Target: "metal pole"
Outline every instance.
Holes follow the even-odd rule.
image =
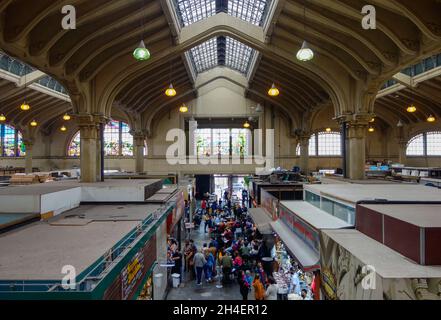
[[[101,164],[100,168],[101,174],[100,172],[101,178],[101,182],[104,182],[104,159],[105,155],[104,148],[104,123],[100,123],[100,151],[101,155],[100,160]]]
[[[342,163],[343,177],[346,178],[348,177],[347,162],[348,151],[347,148],[347,127],[346,122],[342,122],[341,127],[341,137],[342,157]]]

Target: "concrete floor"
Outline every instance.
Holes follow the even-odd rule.
[[[167,300],[242,300],[242,299],[237,282],[227,285],[222,288],[217,288],[218,281],[214,281],[213,283],[208,283],[203,279],[203,284],[200,286],[196,285],[196,280],[189,280],[189,273],[184,273],[183,282],[180,288],[171,288],[167,296]],[[192,238],[193,238],[197,247],[202,247],[204,243],[209,243],[210,240],[207,234],[204,234],[203,227],[203,222],[200,229],[193,232]],[[249,300],[254,300],[254,293],[250,292],[248,296]]]

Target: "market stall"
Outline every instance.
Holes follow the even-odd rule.
[[[287,295],[291,293],[290,299],[298,299],[300,292],[304,289],[308,296],[312,296],[311,287],[314,278],[312,274],[320,269],[319,261],[320,259],[320,231],[326,229],[338,229],[349,228],[352,226],[337,218],[334,217],[306,202],[302,201],[281,201],[279,205],[279,219],[270,224],[277,235],[276,240],[276,260],[279,265],[279,270],[275,277],[280,280],[279,288],[285,288],[280,291],[282,296]],[[293,291],[293,283],[297,281],[298,285]],[[289,292],[285,293],[287,287]],[[289,273],[292,269],[294,273]],[[286,284],[288,281],[288,288]]]

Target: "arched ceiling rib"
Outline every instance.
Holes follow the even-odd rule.
[[[181,92],[189,92],[195,89],[184,65],[183,54],[213,37],[228,37],[259,52],[261,58],[251,74],[249,91],[260,91],[264,96],[273,79],[281,88],[282,93],[276,102],[301,112],[321,105],[330,99],[334,104],[344,100],[346,94],[342,88],[341,74],[345,75],[347,82],[361,82],[367,87],[374,88],[408,65],[441,50],[440,1],[387,0],[293,0],[277,1],[253,0],[256,15],[240,15],[244,2],[237,0],[222,1],[208,0],[176,0],[182,3],[210,3],[215,5],[215,11],[192,20],[196,23],[180,23],[178,32],[186,25],[197,31],[197,25],[217,21],[214,14],[221,12],[239,23],[213,27],[207,30],[200,30],[183,42],[176,41],[176,30],[170,30],[169,14],[165,14],[164,8],[170,7],[171,0],[41,0],[30,3],[26,0],[3,0],[0,5],[1,32],[0,47],[12,55],[56,78],[74,95],[98,84],[100,89],[97,106],[87,109],[97,112],[102,108],[110,108],[115,100],[132,112],[142,113],[149,108],[169,107],[162,93],[169,81],[167,77],[170,60],[179,63],[172,75]],[[415,98],[420,107],[420,113],[413,115],[399,114],[410,122],[421,121],[427,112],[440,115],[437,91],[440,83],[434,80],[420,86],[420,96]],[[62,5],[75,5],[78,15],[76,31],[63,30],[60,25]],[[361,26],[361,8],[368,3],[377,7],[377,30],[363,30]],[[152,59],[146,63],[137,63],[130,55],[141,38],[145,37],[146,43],[152,54]],[[303,40],[307,40],[316,53],[316,57],[311,63],[301,63],[295,60],[295,55]],[[264,33],[257,38],[241,29],[245,20],[254,23],[253,28],[271,29],[271,37],[267,40]],[[377,103],[392,111],[402,105],[410,93],[403,91],[398,102],[388,96]],[[16,103],[16,90],[3,84],[5,100]],[[270,28],[266,27],[269,4],[279,6]],[[351,106],[334,106],[345,110]]]

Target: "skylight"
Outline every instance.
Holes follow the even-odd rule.
[[[214,15],[218,13],[223,12],[257,26],[263,26],[268,12],[269,6],[272,0],[174,0],[177,13],[180,19],[181,26],[184,27]]]
[[[216,14],[216,0],[175,0],[176,8],[178,14],[181,19],[181,25],[186,26]]]
[[[230,68],[238,71],[244,74],[247,74],[250,64],[252,55],[255,51],[253,49],[234,39],[227,36],[226,41],[226,61],[225,65]]]
[[[0,69],[8,72],[20,77],[27,75],[37,70],[37,69],[27,65],[21,61],[10,56],[4,53],[0,52]],[[68,94],[64,87],[60,83],[50,76],[47,75],[37,81],[37,83],[47,88],[60,93],[64,94]]]
[[[255,50],[232,38],[220,36],[220,37],[210,39],[209,41],[205,42],[190,50],[190,56],[196,71],[198,74],[218,66],[225,66],[246,75],[249,69],[251,60]]]
[[[228,14],[241,19],[255,25],[262,26],[265,20],[269,5],[271,0],[228,0]]]
[[[218,65],[217,42],[217,38],[213,38],[195,47],[190,50],[190,54],[197,73],[201,73],[207,70],[215,67]]]

